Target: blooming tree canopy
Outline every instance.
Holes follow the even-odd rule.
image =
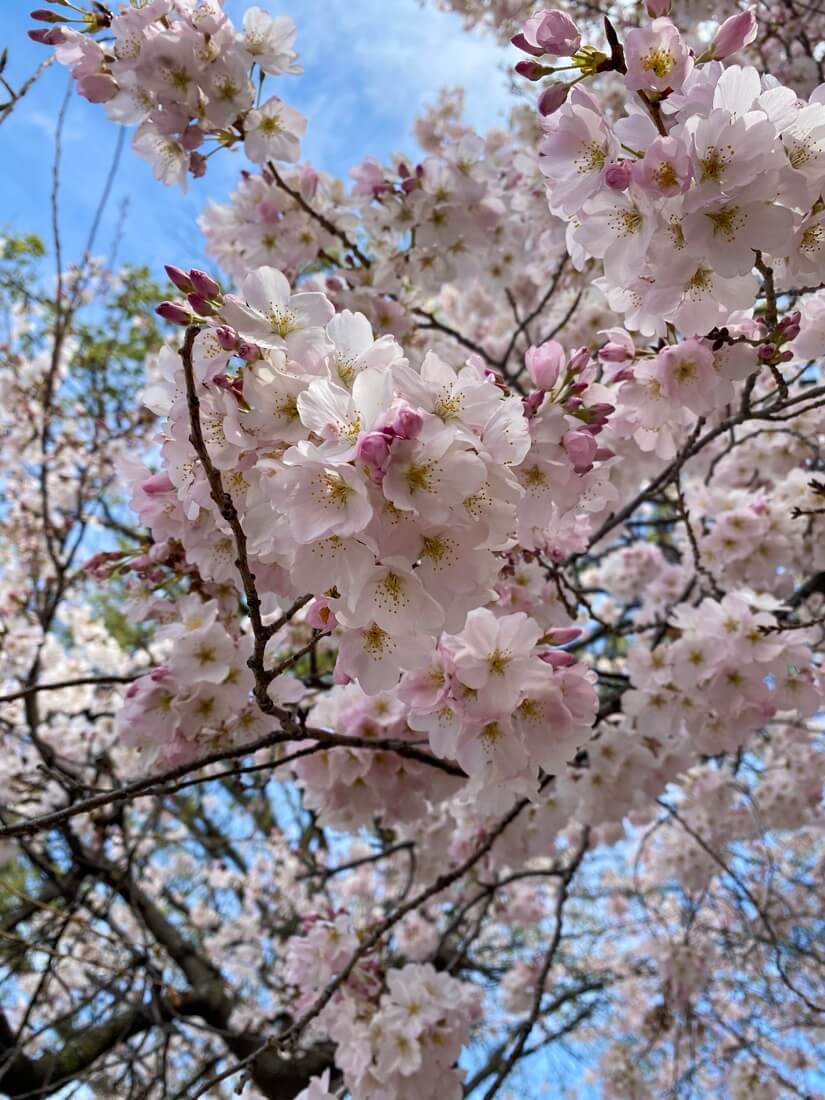
[[[308,120],[287,101],[300,69],[292,19],[251,6],[236,27],[219,0],[159,0],[109,7],[48,0],[30,33],[69,68],[76,91],[123,128],[162,184],[183,187],[232,147],[248,159],[233,192],[199,217],[212,271],[168,265],[168,301],[144,271],[95,259],[95,228],[80,262],[66,265],[55,233],[56,281],[44,276],[44,244],[24,235],[0,241],[0,306],[5,317],[0,374],[0,731],[4,743],[0,851],[0,1094],[15,1097],[489,1100],[496,1096],[791,1098],[822,1095],[825,1037],[822,653],[825,630],[825,106],[823,15],[800,16],[795,0],[720,12],[696,2],[536,10],[518,0],[440,0],[517,47],[518,102],[506,127],[479,135],[463,122],[460,89],[421,111],[413,144],[385,163],[358,149],[346,181],[301,161]]]

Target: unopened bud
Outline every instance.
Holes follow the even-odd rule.
[[[631,182],[632,170],[632,164],[628,161],[621,161],[608,166],[604,173],[604,181],[607,187],[615,191],[625,191]]]
[[[191,311],[179,303],[168,301],[164,301],[155,310],[156,314],[165,320],[173,324],[182,325],[188,325],[192,323],[193,317]]]
[[[68,22],[67,17],[59,15],[55,12],[45,9],[37,9],[29,13],[31,18],[37,21],[56,24]]]
[[[187,294],[191,292],[195,289],[188,274],[180,268],[173,265],[165,265],[165,270],[170,280],[178,289]]]
[[[224,351],[235,351],[239,342],[239,338],[237,333],[231,326],[225,325],[220,325],[215,330],[215,336],[219,344]]]
[[[65,29],[59,26],[55,26],[50,28],[42,28],[28,30],[27,34],[30,39],[40,44],[55,46],[62,44],[66,39]]]
[[[757,21],[752,10],[749,9],[731,16],[720,25],[705,55],[715,60],[723,60],[752,42],[756,37],[758,26]]]
[[[202,294],[192,293],[186,297],[189,303],[196,314],[203,317],[213,316],[216,311],[209,301]]]
[[[165,493],[174,489],[174,485],[166,472],[160,472],[150,476],[147,480],[142,483],[141,488],[144,492],[150,495]]]
[[[410,406],[405,405],[398,409],[390,426],[395,436],[406,441],[417,438],[423,428],[423,416]]]
[[[515,71],[520,75],[531,81],[537,81],[550,74],[552,69],[542,65],[537,61],[530,59],[523,59],[514,66]]]
[[[532,380],[538,389],[545,391],[551,390],[557,381],[565,362],[565,350],[557,341],[551,340],[537,346],[531,346],[525,354],[525,364]]]
[[[569,82],[552,80],[544,88],[538,100],[538,110],[542,116],[546,117],[554,113],[565,103],[571,86]]]
[[[220,293],[220,287],[216,280],[207,273],[199,269],[191,269],[189,274],[194,290],[205,297],[210,299],[217,297]]]

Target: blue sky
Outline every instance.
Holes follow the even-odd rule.
[[[298,26],[297,46],[305,75],[269,81],[269,88],[308,115],[309,126],[302,153],[315,166],[340,175],[365,155],[385,156],[394,149],[414,150],[413,120],[424,103],[433,101],[442,86],[465,85],[468,121],[481,130],[504,123],[509,96],[506,70],[519,56],[512,47],[502,48],[484,34],[463,32],[459,17],[413,0],[257,0],[273,14],[290,14]],[[96,251],[105,255],[113,236],[123,198],[129,199],[119,258],[149,264],[156,273],[166,261],[186,266],[204,261],[196,218],[209,199],[226,200],[245,161],[242,154],[225,153],[212,159],[205,179],[191,182],[188,194],[157,184],[148,167],[126,147]],[[51,172],[55,122],[69,76],[62,66],[52,65],[0,129],[0,210],[0,230],[34,231],[49,237]],[[64,131],[61,220],[65,254],[71,259],[81,252],[118,135],[102,109],[73,96]],[[9,61],[4,75],[16,88],[48,53],[26,37],[29,10],[36,5],[25,0],[3,0],[2,47],[8,47]],[[226,9],[237,23],[252,0],[227,0]]]

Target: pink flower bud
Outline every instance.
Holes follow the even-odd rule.
[[[551,628],[544,636],[543,640],[549,644],[558,646],[566,644],[580,637],[583,632],[581,628],[577,627],[567,627],[565,628]]]
[[[570,88],[570,83],[557,80],[552,80],[546,85],[538,99],[538,110],[543,117],[547,117],[559,109],[566,101]]]
[[[29,13],[31,18],[35,20],[55,24],[68,22],[67,18],[47,9],[37,9]]]
[[[60,45],[66,41],[66,33],[64,28],[60,26],[53,26],[55,27],[32,29],[27,32],[29,38],[37,43],[52,46]]]
[[[170,280],[178,289],[187,294],[191,292],[195,289],[188,274],[180,268],[173,265],[165,265],[165,270]]]
[[[147,480],[142,483],[141,487],[144,492],[150,495],[160,494],[168,492],[174,489],[174,485],[166,472],[160,472],[150,476]]]
[[[165,301],[158,306],[155,311],[157,315],[173,324],[182,325],[188,325],[192,322],[193,318],[192,312],[179,303],[169,301]]]
[[[628,348],[620,344],[610,341],[599,350],[599,358],[605,362],[616,363],[621,363],[627,360],[630,356]]]
[[[545,391],[551,390],[557,381],[560,373],[564,366],[565,354],[563,347],[557,342],[550,340],[539,346],[530,346],[525,355],[525,362],[529,375],[538,389]]]
[[[777,350],[774,344],[770,343],[766,343],[759,346],[757,350],[757,354],[760,360],[764,362],[770,361],[775,355]]]
[[[546,395],[544,390],[535,390],[530,392],[523,402],[525,415],[528,419],[534,417],[543,403]]]
[[[541,659],[555,669],[570,667],[577,663],[575,654],[561,650],[553,650],[541,654]]]
[[[607,423],[608,418],[615,412],[615,406],[608,403],[596,403],[587,408],[588,423],[592,426],[597,425],[600,427]]]
[[[800,333],[800,324],[791,324],[789,325],[785,325],[782,331],[784,339],[789,340],[795,339]]]
[[[581,46],[581,37],[573,20],[565,13],[557,9],[540,11],[529,18],[524,25],[523,36],[529,46],[542,49],[543,53],[558,56],[572,56]]]
[[[209,299],[217,297],[220,293],[220,286],[214,278],[207,273],[199,269],[192,269],[189,273],[190,278],[195,291]]]
[[[624,191],[629,185],[631,181],[632,169],[631,163],[627,161],[621,161],[608,166],[604,173],[604,181],[607,187],[616,191]]]
[[[671,0],[647,0],[646,5],[647,14],[653,18],[657,18],[668,15],[671,10]]]
[[[534,60],[529,60],[525,59],[518,62],[514,67],[516,72],[520,75],[531,81],[536,81],[549,74],[552,70]]]
[[[239,339],[237,332],[231,326],[225,325],[220,325],[214,330],[216,338],[222,349],[226,351],[235,351],[238,345]]]
[[[590,352],[585,346],[573,353],[569,362],[568,367],[573,373],[578,373],[584,369],[590,361]]]
[[[187,296],[187,300],[196,314],[203,317],[213,316],[216,311],[209,301],[202,294],[192,293]]]
[[[409,440],[417,438],[423,427],[423,418],[419,412],[407,405],[402,405],[396,412],[390,426],[393,433],[398,439]]]
[[[566,432],[562,439],[562,444],[577,473],[584,473],[590,469],[597,450],[597,445],[593,437],[589,432],[576,430]]]
[[[391,442],[383,432],[377,431],[371,431],[360,437],[356,449],[356,457],[367,466],[371,477],[375,482],[380,482],[386,470],[390,456]]]
[[[752,10],[748,9],[732,16],[725,20],[718,29],[706,53],[714,60],[723,60],[752,42],[756,38],[758,27],[757,21]]]

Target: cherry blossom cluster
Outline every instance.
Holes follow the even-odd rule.
[[[422,714],[446,710],[453,663],[464,694],[476,693],[477,707],[453,693],[449,703],[471,721],[466,736],[475,738],[497,715],[508,725],[510,708],[539,706],[535,678],[555,681],[542,706],[557,707],[568,739],[593,710],[585,679],[553,663],[573,665],[561,655],[530,656],[543,632],[523,611],[500,620],[483,606],[496,598],[495,584],[517,532],[520,547],[561,558],[587,534],[579,516],[611,499],[612,489],[599,467],[613,456],[596,442],[612,411],[585,350],[570,357],[554,341],[530,350],[527,366],[538,388],[526,400],[506,394],[494,375],[473,359],[457,371],[430,352],[415,371],[392,336],[374,340],[365,317],[345,311],[337,315],[323,293],[291,290],[282,273],[264,267],[243,279],[242,296],[224,295],[205,273],[169,269],[178,286],[191,289],[186,304],[168,303],[159,311],[176,321],[193,321],[197,312],[213,315],[192,341],[192,369],[199,388],[199,415],[210,460],[221,473],[245,527],[254,572],[266,611],[275,613],[286,600],[312,595],[308,621],[321,630],[338,628],[336,676],[341,683],[353,678],[370,696],[395,686],[403,670],[428,669],[410,690]],[[168,418],[160,439],[165,471],[145,478],[136,470],[126,473],[135,484],[133,504],[157,540],[178,539],[204,579],[240,585],[233,536],[215,510],[202,464],[194,461],[181,355],[167,347],[158,359],[159,379],[146,393],[150,408]],[[484,769],[484,753],[446,740],[438,748],[440,755],[466,755],[474,773]],[[435,644],[442,631],[465,631],[448,638],[435,658]],[[485,694],[480,670],[486,664],[493,677]],[[570,691],[570,709],[551,697]],[[529,764],[522,746],[516,772]]]
[[[150,163],[157,179],[186,188],[187,173],[199,177],[206,171],[208,154],[202,151],[210,141],[216,149],[242,142],[246,156],[260,164],[270,160],[296,162],[307,119],[274,95],[262,103],[256,101],[256,66],[261,78],[299,73],[293,48],[296,30],[288,16],[273,17],[260,7],[246,9],[241,30],[235,29],[220,0],[153,0],[140,6],[124,4],[116,15],[105,14],[99,5],[78,20],[43,9],[32,15],[51,24],[48,29],[29,32],[33,39],[55,47],[56,59],[69,68],[80,95],[94,103],[103,103],[110,120],[125,126],[137,125],[132,145],[136,152]],[[102,41],[91,36],[97,31],[107,32]],[[81,22],[82,30],[75,30],[71,23]]]
[[[410,336],[423,310],[462,324],[497,359],[507,351],[510,328],[497,309],[496,289],[508,287],[525,312],[539,302],[564,250],[564,231],[560,221],[548,218],[532,130],[495,131],[482,137],[456,119],[461,103],[445,98],[419,123],[418,136],[428,155],[423,157],[396,155],[388,165],[369,157],[350,171],[351,185],[305,165],[275,176],[265,167],[259,176],[244,173],[228,205],[212,203],[200,218],[209,253],[237,280],[262,263],[277,267],[292,277],[321,259],[325,270],[325,290],[339,307],[365,312],[377,332]]]
[[[628,667],[633,687],[624,697],[623,710],[634,718],[639,733],[661,739],[684,728],[697,748],[708,752],[737,750],[751,733],[779,712],[792,711],[804,717],[814,715],[821,704],[822,690],[807,642],[813,639],[802,629],[786,634],[778,633],[777,602],[769,597],[754,597],[742,591],[726,595],[719,601],[707,597],[697,606],[681,604],[673,611],[671,622],[678,639],[655,647],[639,643],[629,649]]]
[[[168,646],[168,660],[130,685],[117,718],[118,734],[124,744],[138,750],[147,766],[176,764],[193,759],[216,747],[250,740],[258,732],[262,716],[249,700],[254,678],[247,664],[253,645],[248,635],[230,633],[215,600],[205,601],[194,593],[174,602],[169,611],[174,620],[156,629],[155,640]]]
[[[626,34],[622,59],[609,62],[622,73],[628,94],[625,115],[614,121],[605,115],[597,98],[576,81],[560,86],[559,99],[544,121],[540,155],[551,211],[569,220],[568,241],[574,260],[581,266],[589,256],[601,261],[605,275],[596,282],[626,323],[646,335],[665,335],[668,323],[689,337],[727,325],[752,304],[759,286],[754,266],[776,266],[787,284],[821,278],[818,201],[825,113],[818,90],[805,102],[792,90],[748,67],[722,65],[722,60],[754,38],[757,24],[747,11],[728,20],[697,58],[672,21],[664,16]],[[561,13],[547,12],[524,27],[525,45],[553,53],[574,53],[576,35],[552,30]],[[708,356],[699,355],[690,376],[709,378]],[[583,79],[591,70],[581,61]],[[674,362],[671,377],[681,371]]]
[[[352,1094],[364,1100],[378,1100],[389,1095],[404,1100],[461,1100],[463,1072],[454,1065],[482,1008],[478,989],[426,964],[410,963],[383,973],[376,959],[363,959],[315,1020],[313,1027],[318,1036],[332,1039],[336,1045],[335,1062]],[[312,1003],[320,990],[342,969],[359,943],[349,917],[343,914],[322,918],[309,918],[305,936],[292,938],[288,977],[299,989],[298,1005]],[[316,1080],[308,1088],[304,1100],[322,1100],[328,1081]]]

